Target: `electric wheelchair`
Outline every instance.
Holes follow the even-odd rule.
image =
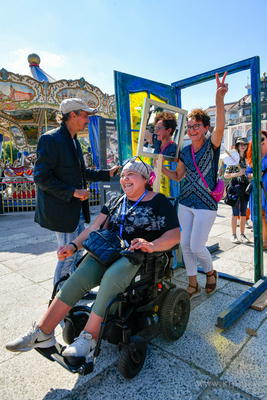
[[[65,359],[61,354],[64,347],[58,343],[53,347],[46,349],[35,349],[51,361],[56,361],[72,373],[78,373],[83,376],[93,372],[95,362],[100,352],[101,341],[103,340],[119,346],[118,369],[122,376],[129,379],[135,377],[142,368],[146,357],[147,347],[146,341],[139,333],[153,324],[159,323],[164,336],[171,341],[177,340],[183,335],[188,322],[190,310],[190,300],[186,291],[177,287],[171,280],[173,273],[172,265],[173,261],[173,251],[179,247],[177,246],[168,251],[152,253],[122,251],[121,256],[127,257],[133,264],[140,267],[127,290],[111,301],[108,305],[100,328],[97,342],[94,353],[94,360],[86,363],[84,357],[77,358],[74,364]],[[67,344],[71,344],[84,328],[91,312],[92,306],[75,305],[64,319],[63,338]],[[55,285],[49,305],[56,294],[59,283],[68,278],[64,277]],[[85,298],[90,298],[90,293]]]

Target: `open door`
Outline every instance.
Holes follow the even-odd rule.
[[[126,159],[136,155],[140,127],[144,102],[145,98],[150,98],[157,101],[171,105],[176,106],[175,88],[172,86],[127,74],[116,71],[114,71],[115,91],[117,119],[118,139],[120,162]],[[168,197],[172,197],[177,198],[179,194],[179,182],[170,181],[167,177],[162,176],[160,191]],[[168,167],[173,170],[177,168],[177,163],[170,161],[164,161],[164,166]],[[151,159],[146,159],[147,163],[151,163]]]

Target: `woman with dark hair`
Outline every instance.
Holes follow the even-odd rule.
[[[262,181],[266,190],[267,190],[267,135],[267,131],[261,131],[261,147],[262,169]],[[267,200],[265,196],[263,189],[262,192],[262,222],[263,244],[263,249],[267,251],[267,220],[266,222],[267,214]],[[252,151],[252,142],[250,142],[247,154],[247,158],[248,166],[246,174],[249,179],[253,179],[253,174]],[[251,212],[251,219],[253,222],[253,192],[251,191],[249,198],[249,205]]]
[[[177,144],[172,139],[172,137],[175,132],[177,125],[177,120],[175,114],[171,112],[162,112],[157,114],[154,120],[154,133],[147,130],[145,134],[145,141],[150,144],[154,146],[154,154],[162,154],[169,157],[176,157],[177,149]]]
[[[250,241],[245,235],[246,218],[246,214],[248,202],[248,196],[245,192],[249,182],[246,176],[246,171],[247,167],[246,158],[249,142],[246,137],[241,137],[236,140],[235,146],[235,150],[239,153],[240,159],[238,166],[234,165],[228,165],[224,175],[225,179],[231,179],[230,185],[234,186],[238,186],[239,193],[238,198],[236,205],[232,209],[232,215],[231,224],[232,232],[231,241],[236,244],[243,243],[250,243]],[[240,216],[240,238],[238,239],[236,234],[237,222],[239,214]]]

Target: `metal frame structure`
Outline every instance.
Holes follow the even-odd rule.
[[[251,99],[252,111],[252,130],[253,152],[253,194],[254,200],[253,204],[254,226],[254,248],[255,270],[255,282],[262,278],[263,274],[263,264],[262,241],[261,237],[262,227],[261,208],[262,210],[260,185],[261,175],[261,144],[260,140],[261,134],[261,112],[260,89],[260,66],[259,57],[254,57],[228,65],[182,80],[172,83],[175,88],[177,106],[181,108],[182,101],[181,98],[181,90],[191,86],[206,82],[215,78],[217,71],[221,77],[226,70],[228,75],[250,69],[251,75],[252,101]]]
[[[181,90],[191,86],[205,82],[215,78],[216,71],[221,76],[226,70],[229,75],[249,69],[251,76],[251,86],[252,92],[251,96],[252,116],[252,135],[253,157],[253,195],[254,249],[254,278],[256,283],[238,299],[218,316],[216,325],[221,328],[227,328],[267,289],[267,277],[263,277],[263,258],[262,235],[262,206],[260,182],[261,180],[261,144],[260,140],[261,136],[261,111],[260,88],[260,61],[258,56],[251,58],[210,71],[203,74],[197,75],[190,78],[172,83],[175,88],[177,106],[181,108]]]
[[[221,328],[226,328],[232,323],[255,301],[257,297],[267,289],[267,278],[263,277],[263,257],[262,234],[262,218],[261,213],[262,207],[260,183],[261,179],[261,111],[260,88],[260,59],[257,56],[228,65],[185,79],[172,83],[170,88],[170,86],[115,71],[115,81],[116,103],[118,125],[120,154],[121,159],[131,157],[131,124],[129,112],[130,107],[129,100],[129,92],[142,90],[147,91],[151,90],[168,99],[170,103],[182,109],[182,103],[181,90],[214,79],[217,71],[221,77],[227,70],[228,75],[240,72],[246,70],[250,70],[252,95],[251,103],[252,109],[252,133],[253,155],[253,200],[254,230],[254,262],[255,266],[254,277],[256,283],[242,296],[238,299],[227,309],[222,312],[218,317],[217,322],[217,326]],[[171,86],[175,91],[175,104],[173,101],[173,92]],[[234,280],[238,279],[234,276]]]

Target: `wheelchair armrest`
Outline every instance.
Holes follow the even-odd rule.
[[[158,252],[156,251],[152,253],[145,253],[145,254],[153,256],[157,256],[161,254],[170,252],[178,249],[179,248],[179,244],[177,244],[172,247],[166,250],[163,250]]]
[[[176,244],[171,248],[163,252],[167,252],[177,250],[179,249],[179,243]]]
[[[120,252],[120,255],[126,257],[132,264],[136,265],[140,265],[144,262],[145,256],[146,253],[138,251],[129,251],[125,250]]]
[[[177,244],[171,248],[170,249],[158,252],[148,253],[140,251],[130,251],[124,250],[120,252],[120,255],[125,257],[130,260],[129,261],[135,265],[141,265],[144,261],[146,257],[150,257],[152,258],[156,256],[156,257],[164,253],[173,251],[178,249],[179,247],[179,245]]]

